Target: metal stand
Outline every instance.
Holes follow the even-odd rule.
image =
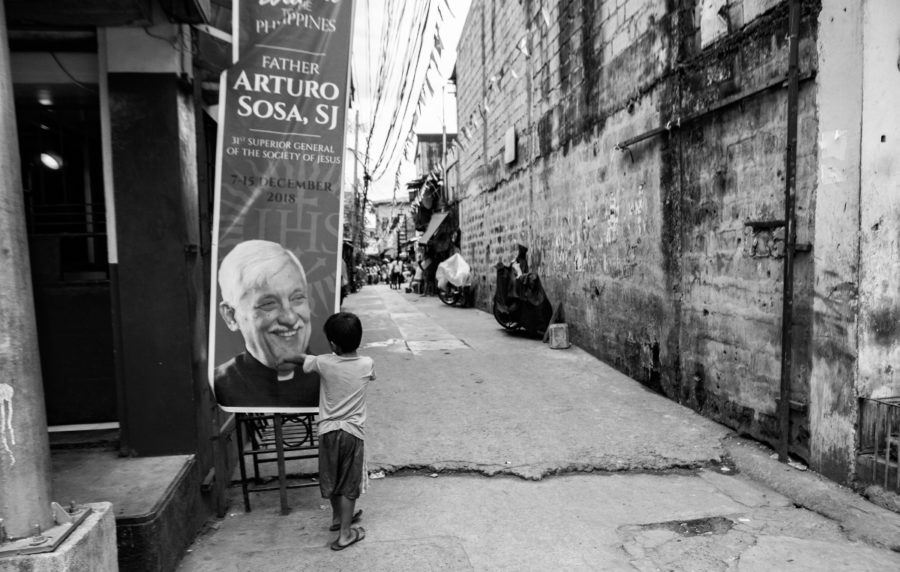
[[[251,512],[249,493],[274,490],[279,490],[280,496],[281,514],[286,515],[290,510],[287,499],[287,489],[319,486],[317,481],[292,484],[287,484],[285,466],[286,461],[318,458],[318,437],[314,422],[317,409],[313,408],[307,413],[286,413],[262,414],[240,413],[236,414],[236,440],[245,512]],[[277,463],[278,486],[248,486],[247,467],[246,457],[252,457],[253,473],[253,480],[257,485],[261,484],[260,466],[267,463]]]

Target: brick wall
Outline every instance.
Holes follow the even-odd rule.
[[[490,311],[496,262],[514,260],[517,242],[529,247],[532,269],[539,273],[553,303],[564,303],[572,339],[624,372],[719,421],[772,443],[777,439],[776,400],[779,390],[783,231],[772,222],[783,218],[787,91],[779,84],[787,72],[787,1],[767,0],[560,0],[474,0],[461,38],[457,65],[460,150],[462,252],[476,274],[478,305]],[[798,243],[810,242],[813,221],[817,126],[814,81],[801,82],[797,194]],[[795,264],[794,401],[807,402],[810,361],[809,338],[812,298],[812,259],[800,252]],[[805,2],[801,47],[801,71],[808,79],[816,71],[816,2]],[[808,425],[801,410],[794,420],[793,451],[807,457]],[[511,126],[517,134],[516,161],[504,161],[505,135]],[[620,143],[667,125],[671,128],[619,150]]]

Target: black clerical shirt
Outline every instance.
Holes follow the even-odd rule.
[[[216,368],[214,374],[214,392],[219,405],[225,407],[318,407],[319,381],[318,373],[303,373],[302,367],[296,367],[292,379],[282,381],[278,380],[277,371],[266,366],[245,351]]]

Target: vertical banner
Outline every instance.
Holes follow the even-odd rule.
[[[321,328],[338,302],[342,217],[342,183],[353,0],[233,0],[233,66],[221,74],[213,239],[213,257],[209,353],[209,376],[218,404],[227,411],[252,412],[286,412],[318,405],[318,376],[304,374],[297,364],[300,354],[331,352]]]

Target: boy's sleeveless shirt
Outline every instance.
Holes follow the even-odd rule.
[[[306,372],[318,372],[321,379],[319,402],[320,417],[319,424],[319,435],[340,429],[360,439],[364,439],[366,419],[366,391],[369,383],[375,379],[374,362],[369,356],[346,357],[330,354],[331,355],[309,356],[305,361],[302,369]]]

